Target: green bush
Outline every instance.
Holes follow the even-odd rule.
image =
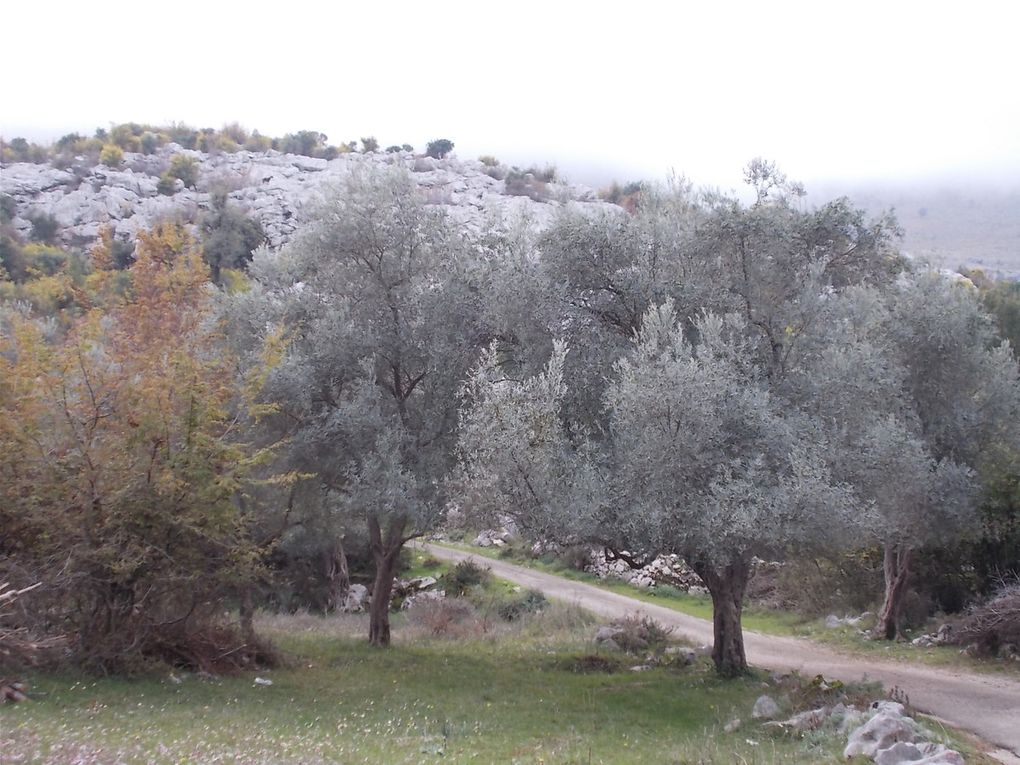
[[[170,196],[174,194],[177,179],[168,171],[166,171],[160,175],[160,178],[157,184],[157,192],[160,194]]]
[[[171,177],[181,180],[187,188],[194,188],[198,180],[199,168],[197,161],[188,155],[178,154],[171,159],[169,171],[167,171]]]
[[[379,150],[379,141],[374,137],[364,137],[361,139],[362,149],[363,153],[373,153]]]
[[[447,574],[442,577],[442,588],[446,590],[449,595],[456,596],[462,596],[471,589],[490,581],[491,573],[489,569],[481,566],[471,559],[458,562]]]
[[[245,269],[252,258],[253,251],[266,241],[265,234],[260,223],[248,217],[238,208],[229,204],[226,193],[217,192],[212,195],[212,208],[208,214],[203,217],[201,223],[203,257],[210,268],[212,280],[219,285],[221,281],[221,272],[226,269]]]
[[[548,599],[539,591],[530,589],[507,598],[497,605],[497,615],[506,621],[515,621],[525,615],[535,613],[543,609],[548,603]]]
[[[120,146],[113,144],[106,144],[103,148],[100,154],[99,160],[102,164],[112,168],[119,167],[123,161],[124,153]]]
[[[430,141],[427,145],[426,152],[426,156],[437,159],[441,159],[447,156],[454,148],[454,143],[448,139],[443,138]]]
[[[46,213],[35,213],[27,216],[32,226],[30,237],[34,242],[50,243],[55,240],[59,227],[59,223],[53,215]]]

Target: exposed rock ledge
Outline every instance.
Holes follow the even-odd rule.
[[[619,208],[598,199],[592,188],[555,183],[540,185],[543,202],[524,196],[507,196],[505,182],[485,173],[489,169],[480,162],[452,157],[440,160],[403,153],[344,154],[331,161],[273,151],[206,154],[168,143],[153,155],[126,153],[122,165],[117,169],[91,164],[81,156],[67,169],[18,162],[0,168],[0,192],[14,198],[16,206],[15,228],[25,235],[31,230],[30,216],[52,214],[60,225],[60,236],[66,244],[88,245],[105,225],[113,226],[118,238],[130,239],[162,218],[177,216],[193,224],[210,203],[210,190],[218,187],[230,190],[229,198],[261,223],[273,248],[287,242],[317,198],[358,165],[402,165],[411,171],[429,203],[445,207],[451,216],[475,231],[490,223],[526,217],[537,229],[548,225],[559,208],[569,205],[593,214],[605,210],[619,212]],[[199,164],[198,182],[195,189],[185,189],[179,180],[174,195],[162,195],[156,190],[159,177],[175,154],[191,155]]]

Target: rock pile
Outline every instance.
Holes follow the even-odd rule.
[[[616,578],[625,580],[637,587],[648,588],[661,584],[669,585],[686,592],[697,594],[706,594],[707,590],[699,576],[678,556],[674,554],[659,556],[641,569],[633,569],[623,560],[608,560],[603,550],[593,550],[590,563],[587,570],[600,578]]]

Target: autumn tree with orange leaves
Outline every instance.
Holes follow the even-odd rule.
[[[64,633],[79,660],[106,669],[149,658],[204,667],[232,635],[211,621],[223,598],[250,577],[257,557],[245,531],[238,500],[246,476],[257,460],[236,439],[239,393],[231,360],[224,354],[213,318],[207,267],[183,228],[169,224],[139,236],[136,259],[124,284],[98,247],[90,280],[93,307],[59,340],[53,340],[44,324],[12,312],[0,317],[0,529],[0,578],[18,586],[42,583],[34,592],[36,627],[47,634]],[[236,659],[253,658],[251,647],[228,646]]]

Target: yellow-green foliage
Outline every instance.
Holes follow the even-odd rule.
[[[106,144],[100,153],[100,162],[109,167],[119,167],[123,160],[124,152],[117,144]]]
[[[178,154],[171,159],[170,166],[168,171],[169,175],[182,181],[186,187],[194,187],[198,179],[198,164],[196,160],[189,155]]]

